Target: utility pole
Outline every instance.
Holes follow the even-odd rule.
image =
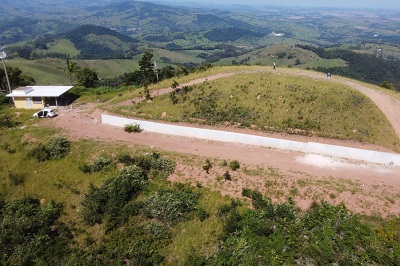
[[[158,69],[157,68],[156,61],[154,61],[154,66],[155,72],[157,79],[157,84],[159,82]]]
[[[3,49],[0,55],[0,60],[2,61],[4,69],[7,82],[9,93],[12,93],[8,75],[6,68],[5,59],[7,56],[4,50]]]

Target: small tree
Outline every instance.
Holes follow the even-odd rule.
[[[143,76],[143,80],[142,82],[143,84],[147,84],[154,83],[156,80],[156,75],[154,71],[154,65],[152,61],[153,55],[149,50],[145,51],[143,55],[139,61],[140,70]]]
[[[229,166],[231,170],[235,171],[240,168],[240,163],[236,160],[235,160],[231,162]]]
[[[67,68],[66,70],[69,76],[70,81],[70,85],[72,85],[72,74],[73,74],[80,70],[80,67],[74,62],[69,61],[69,59],[67,59]]]
[[[87,88],[93,88],[96,86],[99,79],[98,78],[97,73],[89,68],[85,67],[78,71],[76,74],[78,81],[78,85],[83,86]]]

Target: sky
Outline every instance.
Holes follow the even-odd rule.
[[[169,3],[187,3],[193,2],[200,3],[205,3],[207,2],[215,4],[234,4],[257,5],[281,6],[304,7],[332,7],[355,8],[372,8],[395,9],[400,10],[400,0],[220,0],[216,1],[208,0],[155,0],[160,3],[162,2]]]

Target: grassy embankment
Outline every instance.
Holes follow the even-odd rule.
[[[138,117],[154,120],[161,120],[162,113],[166,111],[167,115],[163,120],[173,122],[186,122],[213,125],[223,125],[236,126],[260,130],[310,135],[339,139],[365,142],[380,145],[396,151],[400,149],[400,142],[389,122],[380,110],[375,106],[371,100],[359,92],[334,80],[315,79],[302,76],[306,72],[284,69],[273,71],[269,68],[257,67],[217,67],[204,72],[176,79],[179,84],[183,84],[191,79],[227,72],[238,72],[236,75],[202,83],[185,89],[181,85],[173,95],[170,94],[154,97],[151,104],[144,102],[133,105],[113,107],[116,101],[132,98],[141,94],[143,90],[137,90],[132,93],[123,95],[119,98],[110,101],[110,111],[126,116]],[[172,82],[170,79],[150,88],[151,90],[171,86]],[[238,73],[244,69],[255,73]]]

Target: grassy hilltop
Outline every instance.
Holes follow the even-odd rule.
[[[340,84],[333,79],[318,80],[311,77],[307,77],[307,73],[312,76],[314,72],[288,69],[278,69],[273,72],[271,67],[215,67],[202,75],[211,75],[226,72],[239,72],[233,76],[218,79],[191,86],[178,85],[174,92],[154,98],[151,104],[145,102],[118,107],[110,107],[110,111],[126,116],[141,117],[145,119],[195,123],[217,126],[226,126],[252,129],[270,132],[284,132],[292,134],[299,134],[366,142],[384,146],[394,150],[399,150],[399,140],[392,127],[380,110],[376,107],[372,101],[361,93],[351,88]],[[172,85],[171,81],[164,81],[162,85],[166,87]],[[124,99],[136,96],[135,92],[129,96],[120,96]],[[186,81],[177,79],[176,83],[184,83]],[[161,118],[164,112],[168,113],[166,117]],[[245,69],[252,73],[242,73]],[[116,105],[114,100],[111,106]]]

